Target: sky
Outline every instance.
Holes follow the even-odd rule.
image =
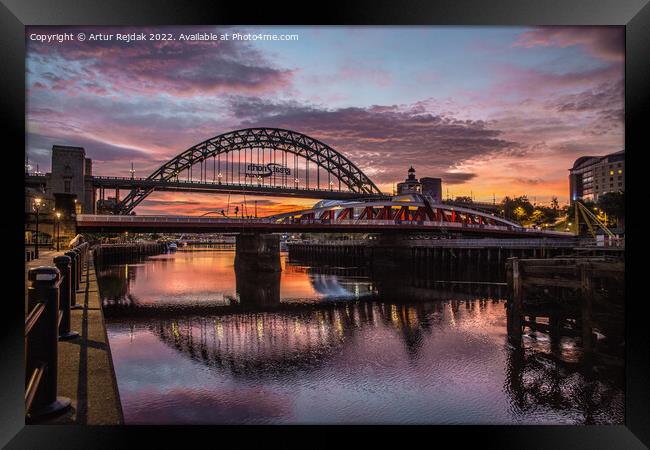
[[[476,201],[492,201],[493,197],[528,195],[529,199],[543,204],[556,195],[561,203],[568,201],[568,170],[580,155],[602,155],[624,149],[624,27],[616,27],[286,27],[26,27],[26,152],[31,166],[49,171],[52,144],[82,146],[92,160],[94,175],[129,176],[132,162],[138,176],[144,177],[181,152],[206,139],[236,129],[255,126],[287,128],[321,140],[349,158],[385,192],[404,179],[411,165],[419,176],[442,177],[444,197],[473,196]],[[137,214],[200,214],[226,206],[226,195],[154,192],[135,209]],[[258,197],[259,215],[283,212],[312,205],[316,200]],[[297,41],[232,40],[234,33],[294,34]],[[176,40],[117,41],[117,33],[170,33]],[[178,36],[201,32],[230,35],[228,40],[180,41]],[[72,33],[73,40],[38,40],[61,33]],[[111,40],[90,40],[89,35],[113,35]],[[79,32],[87,36],[83,42],[77,38]]]

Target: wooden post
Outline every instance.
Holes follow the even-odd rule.
[[[515,339],[521,339],[521,318],[523,299],[523,288],[521,280],[521,270],[519,258],[512,258],[512,307],[510,312],[512,315],[512,329]]]
[[[509,258],[508,263],[508,268],[511,272],[511,280],[509,283],[511,287],[511,294],[508,311],[509,317],[509,335],[517,341],[520,340],[522,331],[521,322],[521,318],[523,298],[523,288],[521,280],[520,265],[520,260],[517,258]]]
[[[550,343],[551,349],[553,353],[558,354],[560,350],[561,334],[561,320],[556,312],[552,312],[549,317],[549,331]]]
[[[593,281],[589,263],[580,263],[581,289],[581,304],[582,326],[582,330],[583,348],[585,352],[590,352],[593,350],[592,325],[592,305],[594,292],[593,291]]]
[[[520,258],[512,258],[512,275],[513,283],[512,281],[513,291],[513,300],[517,307],[521,309],[522,301],[523,290],[521,277],[520,266]]]

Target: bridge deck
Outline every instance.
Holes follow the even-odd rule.
[[[159,216],[77,215],[77,229],[81,232],[179,232],[202,233],[229,232],[310,232],[349,233],[396,232],[400,233],[421,232],[453,233],[482,236],[537,237],[560,238],[574,238],[570,233],[525,229],[517,229],[512,227],[445,222],[384,220],[344,220],[340,221],[320,220],[305,220],[298,222],[282,222],[272,219],[235,219],[186,216]]]
[[[335,189],[323,189],[315,187],[302,187],[296,188],[289,186],[249,183],[231,183],[189,180],[172,180],[164,181],[139,178],[93,176],[93,185],[98,188],[131,190],[136,189],[154,189],[160,191],[236,194],[305,198],[336,200],[345,200],[361,198],[383,198],[383,196]]]

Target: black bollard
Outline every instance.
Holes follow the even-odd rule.
[[[69,251],[64,254],[71,258],[71,279],[70,283],[71,297],[71,309],[79,309],[83,306],[76,304],[76,297],[77,275],[78,274],[77,267],[77,253],[73,251]]]
[[[41,380],[31,403],[29,418],[33,419],[54,414],[62,413],[70,407],[71,402],[69,398],[57,396],[58,333],[60,272],[56,267],[48,267],[43,266],[29,269],[28,280],[32,282],[28,290],[28,303],[30,312],[37,305],[42,303],[45,307],[37,323],[26,337],[26,389],[32,390],[30,383],[34,371],[43,368]]]
[[[72,295],[71,284],[71,258],[68,256],[58,256],[54,258],[54,262],[61,275],[61,281],[59,291],[59,308],[62,312],[62,317],[59,329],[59,340],[66,340],[73,339],[79,336],[78,332],[70,330],[71,300]]]

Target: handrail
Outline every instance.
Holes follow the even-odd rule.
[[[28,315],[25,321],[25,327],[24,336],[27,337],[30,333],[42,315],[45,309],[45,303],[38,303],[32,310]]]
[[[33,401],[38,391],[39,386],[44,374],[47,367],[46,363],[41,363],[38,367],[34,369],[30,378],[28,382],[27,387],[25,391],[25,404],[26,414],[29,414],[32,406]]]

